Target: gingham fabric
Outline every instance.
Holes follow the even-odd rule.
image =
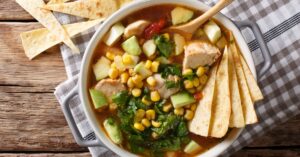
[[[256,138],[291,118],[300,113],[300,33],[300,0],[236,0],[221,12],[233,20],[250,20],[256,22],[260,27],[263,33],[264,38],[267,43],[271,53],[273,64],[272,68],[263,77],[258,79],[259,85],[261,88],[265,98],[263,101],[255,105],[259,120],[258,124],[247,126],[240,136],[221,156],[229,156],[250,143]],[[66,68],[68,80],[59,85],[54,93],[60,103],[65,96],[77,84],[77,74],[79,73],[82,56],[73,55],[65,45],[61,45],[61,52]],[[76,95],[70,103],[76,122],[83,137],[88,140],[95,139],[95,135],[88,122],[83,112],[82,106],[78,97]],[[242,32],[247,43],[252,53],[257,69],[261,67],[263,59],[257,42],[249,29],[244,29]],[[93,29],[77,36],[74,41],[83,53],[87,45],[95,30]],[[94,148],[88,148],[93,156],[116,156],[106,148],[96,147]],[[64,15],[57,15],[62,23],[68,23],[80,20],[80,19]],[[213,5],[215,1],[207,0],[203,1],[209,5]]]

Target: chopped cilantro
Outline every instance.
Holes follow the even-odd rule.
[[[154,37],[155,45],[156,43],[159,52],[161,56],[168,57],[166,58],[170,57],[174,49],[174,43],[168,40],[162,35],[158,35]]]
[[[169,75],[175,75],[180,77],[182,75],[181,66],[177,64],[161,64],[159,67],[159,73],[161,73],[162,78],[166,78],[164,79],[168,78]]]
[[[182,82],[181,81],[177,81],[176,83],[176,81],[166,80],[165,83],[167,89],[177,88],[181,88],[182,86]]]

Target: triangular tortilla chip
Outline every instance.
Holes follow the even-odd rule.
[[[214,65],[210,71],[209,77],[208,81],[202,91],[203,97],[200,101],[195,112],[194,117],[190,122],[188,126],[189,127],[189,131],[195,134],[207,137],[208,135],[211,117],[211,111],[213,100],[215,88],[215,84],[217,68],[217,65],[218,64]]]
[[[229,47],[228,51],[229,59],[229,83],[230,89],[231,107],[231,113],[229,127],[233,127],[240,128],[245,126],[244,116],[243,115],[243,111],[242,107],[240,94],[237,77],[236,72],[234,65],[233,55],[231,50]]]
[[[57,38],[51,33],[50,33],[48,29],[44,28],[41,29],[38,29],[26,32],[21,33],[20,36],[21,36],[22,44],[24,48],[26,56],[30,59],[32,59],[44,51],[53,46],[63,41],[58,38]],[[63,26],[64,28],[68,33],[71,37],[88,29],[98,24],[104,20],[105,19],[98,19],[98,20],[76,23]]]
[[[231,111],[230,94],[229,87],[229,83],[228,62],[228,50],[227,46],[226,46],[220,63],[217,71],[216,84],[215,90],[216,93],[214,98],[215,100],[213,103],[212,109],[212,113],[209,132],[209,136],[219,138],[225,136],[228,130]]]
[[[45,4],[43,0],[29,0],[31,1],[25,0],[16,0],[16,2],[28,12],[45,27],[49,30],[51,31],[51,33],[55,35],[55,37],[60,39],[60,41],[63,41],[66,45],[70,47],[74,53],[80,53],[79,50],[74,44],[70,38],[70,37],[57,20],[54,15],[50,11],[39,8],[45,5]]]
[[[58,4],[63,3],[68,1],[70,0],[50,0],[47,4],[47,5],[54,4]]]
[[[239,55],[237,47],[235,42],[233,40],[230,45],[231,50],[233,54],[234,64],[236,69],[238,81],[239,89],[241,97],[243,112],[244,114],[245,124],[252,124],[257,122],[257,117],[251,97],[247,83],[242,66]]]
[[[134,0],[118,0],[120,8],[121,7],[125,6]]]
[[[73,15],[91,19],[97,19],[105,17],[107,17],[113,13],[118,10],[118,5],[116,0],[80,0],[78,1],[65,3],[57,4],[46,5],[42,8],[46,9]]]
[[[256,80],[255,79],[246,62],[242,56],[240,54],[240,58],[246,79],[250,93],[253,103],[254,102],[258,101],[263,99],[263,95],[260,89],[257,84]]]

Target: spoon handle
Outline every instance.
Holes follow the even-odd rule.
[[[220,0],[217,4],[212,7],[212,8],[205,12],[200,16],[194,20],[193,19],[193,23],[197,23],[198,27],[204,23],[209,19],[216,14],[221,10],[231,3],[234,0]]]
[[[209,19],[219,12],[221,10],[235,0],[219,0],[219,2],[214,6],[208,10],[198,17],[191,21],[185,24],[177,26],[172,26],[166,29],[167,30],[171,30],[176,31],[181,34],[187,38],[191,37],[194,32],[203,24]]]
[[[186,24],[181,26],[177,26],[177,29],[193,34],[197,29],[209,19],[219,12],[221,10],[231,3],[234,0],[220,0],[218,3],[211,8],[195,19]]]

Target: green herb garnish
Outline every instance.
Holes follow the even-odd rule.
[[[161,73],[162,78],[166,78],[164,79],[168,78],[169,75],[175,75],[181,77],[182,73],[181,68],[181,66],[177,64],[161,64],[159,67],[159,73]]]
[[[119,108],[124,109],[126,106],[130,97],[128,91],[124,90],[126,91],[122,91],[114,95],[113,94],[112,100],[114,103],[118,105],[118,107],[121,107]]]
[[[178,81],[166,80],[165,83],[167,89],[177,88],[181,88],[182,86],[182,82],[180,81]]]
[[[171,56],[171,55],[174,50],[174,43],[165,38],[163,35],[158,35],[154,37],[155,45],[156,43],[159,52],[161,56],[167,57],[167,58]]]

